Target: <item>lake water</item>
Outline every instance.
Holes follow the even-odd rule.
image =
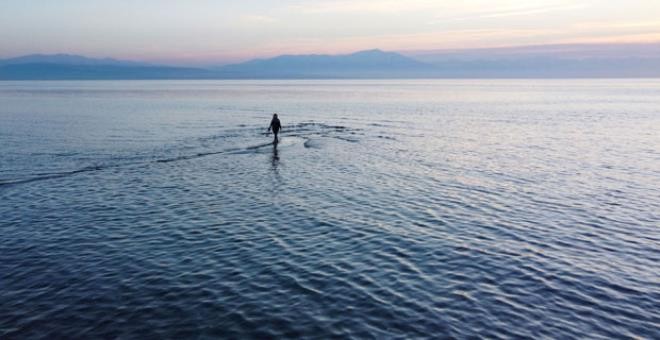
[[[188,338],[193,337],[270,338],[274,337],[431,338],[480,336],[490,338],[660,338],[660,80],[401,80],[344,81],[160,81],[0,82],[0,338]],[[279,113],[284,129],[276,150],[264,134],[273,111]]]

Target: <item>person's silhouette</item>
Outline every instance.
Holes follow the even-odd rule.
[[[272,115],[274,116],[273,117],[268,128],[268,132],[273,131],[274,135],[274,139],[273,143],[276,144],[278,143],[278,134],[281,129],[281,124],[276,113]]]

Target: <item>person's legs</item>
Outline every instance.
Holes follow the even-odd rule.
[[[274,131],[274,139],[273,143],[276,144],[278,143],[278,131]]]

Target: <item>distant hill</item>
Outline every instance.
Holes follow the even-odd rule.
[[[70,65],[102,65],[125,66],[148,66],[151,64],[140,62],[120,60],[109,58],[104,58],[100,59],[90,58],[78,55],[62,54],[54,54],[50,55],[38,54],[35,54],[0,60],[0,66],[7,65],[34,64],[47,64]]]
[[[225,66],[217,69],[223,77],[232,78],[358,78],[409,77],[417,77],[426,75],[434,69],[430,65],[394,52],[386,52],[375,49],[344,55],[284,55],[268,59],[257,59],[243,63]]]
[[[83,56],[63,54],[53,55],[31,55],[8,59],[0,60],[0,80],[85,80],[122,79],[199,79],[214,78],[214,73],[206,69],[152,65],[147,63],[119,60],[107,58],[101,59],[88,58]]]
[[[27,63],[23,64],[15,64],[0,66],[0,80],[118,80],[161,79],[205,79],[214,78],[214,73],[210,71],[201,69],[161,66],[134,66],[112,65],[75,65],[44,63]]]
[[[474,49],[417,51],[406,53],[413,58],[427,63],[435,67],[435,74],[441,77],[472,78],[568,78],[572,77],[589,78],[626,77],[643,78],[660,77],[660,43],[624,43],[619,44],[567,44]]]

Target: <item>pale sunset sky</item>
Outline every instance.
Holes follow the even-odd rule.
[[[660,41],[660,0],[474,0],[460,1],[324,0],[302,1],[247,0],[239,1],[205,0],[120,0],[110,1],[88,0],[3,0],[0,4],[0,59],[34,53],[65,53],[179,64],[207,64],[233,62],[258,57],[268,57],[281,54],[344,53],[373,48],[395,51],[480,48],[575,43],[639,43]]]

